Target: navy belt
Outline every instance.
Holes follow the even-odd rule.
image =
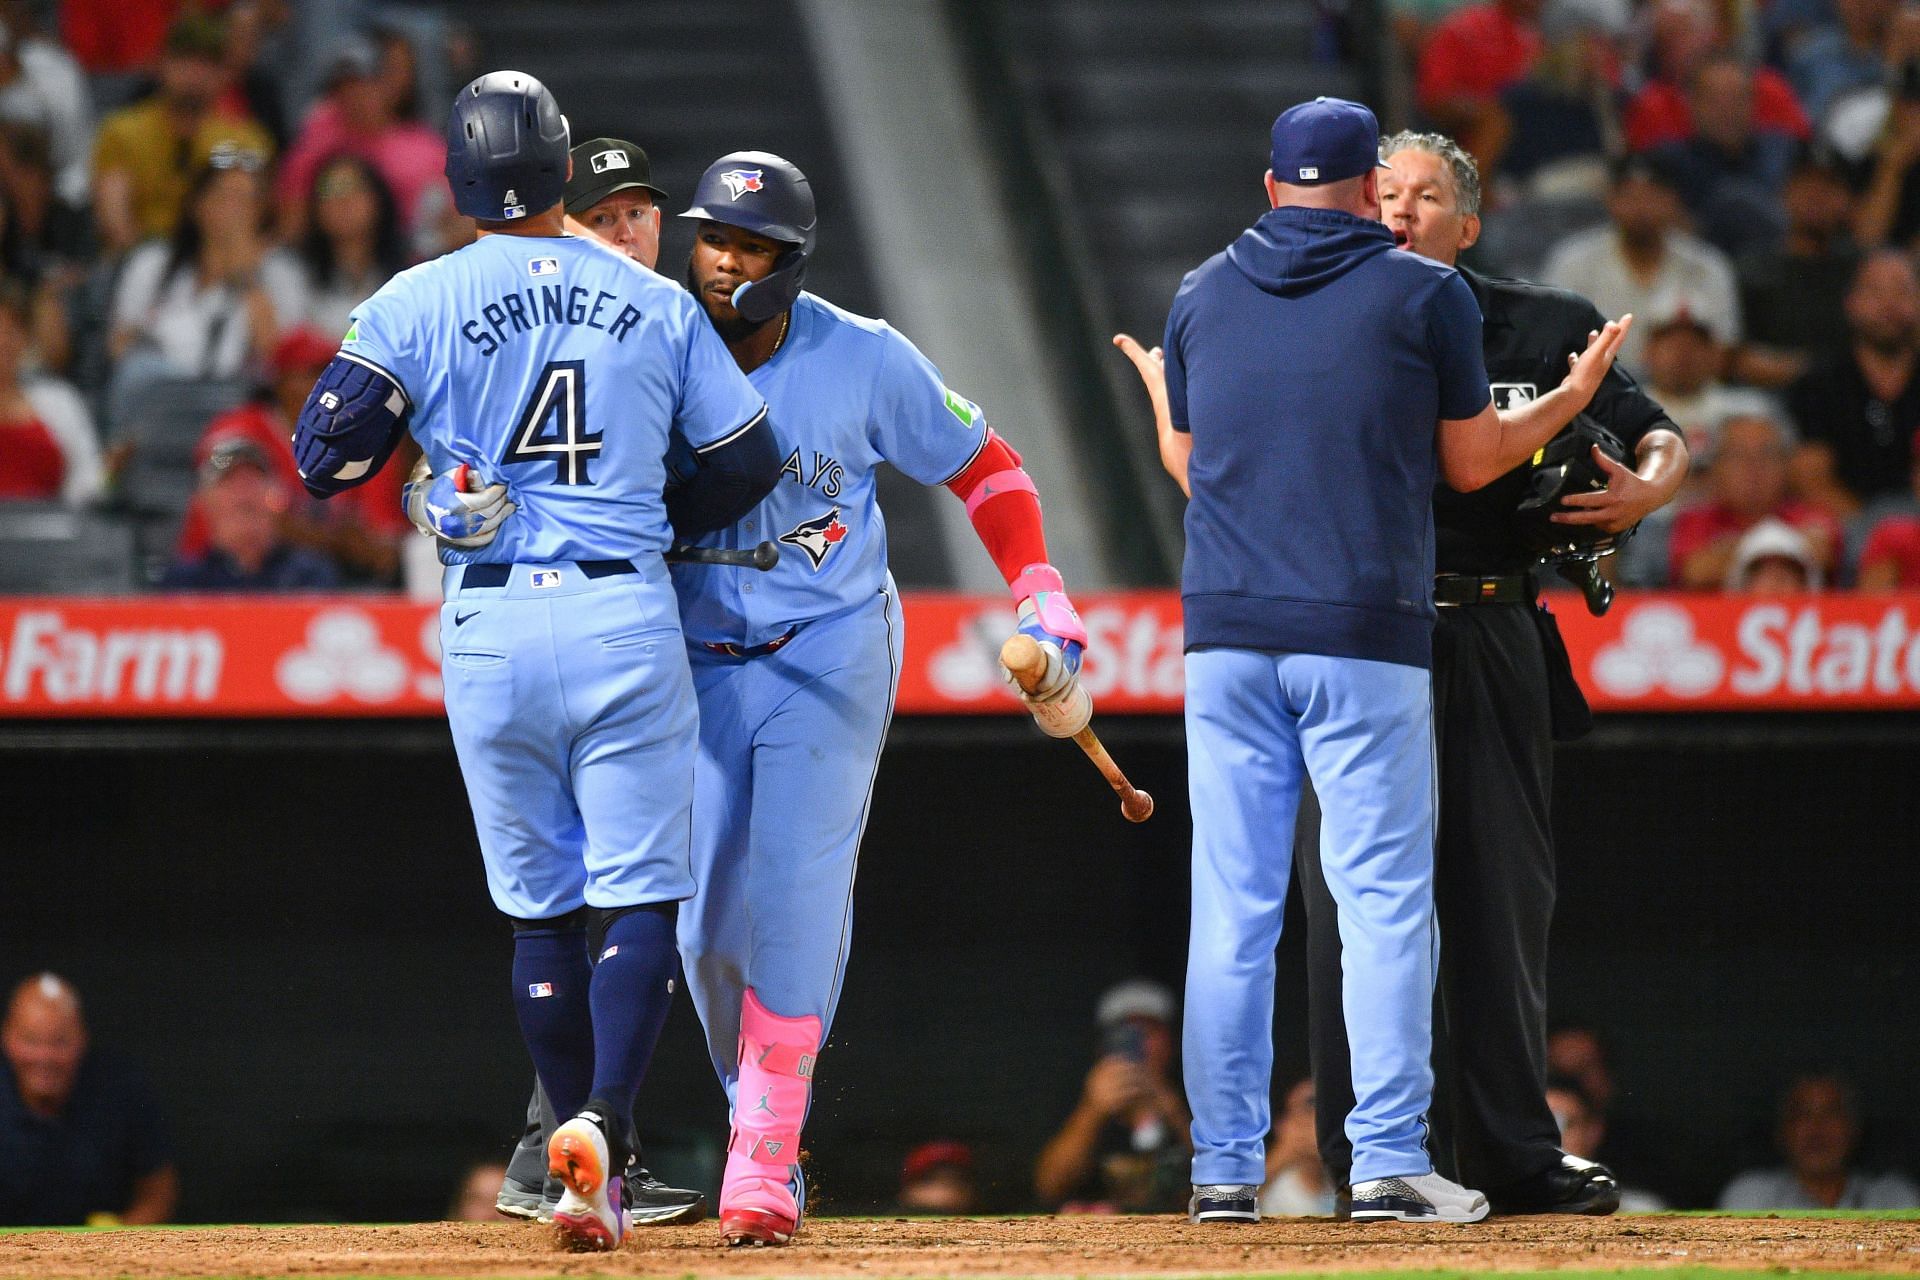
[[[502,587],[508,584],[514,565],[505,563],[480,563],[465,566],[461,581],[462,589]],[[586,560],[574,562],[586,578],[593,579],[636,573],[638,569],[629,559],[610,560]]]
[[[761,656],[775,652],[793,639],[798,629],[797,625],[785,633],[762,645],[747,647],[729,642],[718,642],[702,641],[703,648],[715,653],[740,658],[751,658]]]

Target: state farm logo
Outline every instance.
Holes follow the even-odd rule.
[[[219,632],[202,627],[129,626],[103,627],[70,623],[62,611],[33,609],[18,613],[5,646],[3,690],[6,703],[45,701],[56,705],[116,701],[142,703],[210,702],[217,694],[226,649]]]
[[[308,625],[304,646],[287,651],[276,664],[275,677],[280,690],[293,701],[309,704],[323,703],[345,694],[360,702],[375,704],[391,702],[402,696],[409,682],[410,668],[403,655],[385,646],[376,622],[360,609],[338,608],[317,613]]]
[[[1183,634],[1177,609],[1167,621],[1152,606],[1098,605],[1082,611],[1082,618],[1090,640],[1080,674],[1081,682],[1096,699],[1111,695],[1130,700],[1172,701],[1176,706],[1183,695]],[[938,694],[956,701],[974,701],[997,691],[1010,698],[1015,697],[998,662],[999,647],[1010,633],[1012,613],[1005,608],[988,608],[973,614],[962,624],[953,640],[932,654],[927,665],[928,680]]]
[[[1592,675],[1600,690],[1621,698],[1637,698],[1659,689],[1683,698],[1700,697],[1719,685],[1725,666],[1719,651],[1697,639],[1692,615],[1679,606],[1655,604],[1642,606],[1623,621],[1619,641],[1602,649],[1593,660]]]
[[[1892,699],[1908,704],[1920,695],[1920,634],[1901,605],[1874,606],[1858,598],[1836,597],[1829,601],[1766,601],[1728,610],[1724,601],[1709,602],[1697,611],[1669,602],[1646,603],[1624,617],[1617,639],[1596,652],[1588,671],[1596,691],[1623,702],[1654,700],[1661,694],[1690,701],[1711,696],[1723,706],[1754,702],[1786,704],[1858,703]]]

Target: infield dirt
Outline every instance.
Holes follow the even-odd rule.
[[[1176,1218],[1036,1218],[947,1220],[813,1220],[791,1247],[778,1250],[728,1250],[721,1246],[714,1224],[641,1230],[615,1254],[573,1255],[557,1252],[548,1229],[522,1223],[227,1227],[85,1232],[29,1232],[0,1236],[0,1280],[34,1280],[71,1276],[180,1277],[613,1275],[693,1277],[796,1276],[1060,1276],[1442,1269],[1476,1271],[1603,1270],[1691,1266],[1920,1274],[1920,1221],[1628,1217],[1609,1219],[1510,1219],[1464,1227],[1393,1226],[1293,1220],[1242,1226],[1193,1227]]]

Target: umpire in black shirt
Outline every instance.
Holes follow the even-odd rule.
[[[1510,529],[1526,487],[1526,466],[1469,495],[1439,487],[1435,499],[1438,624],[1434,638],[1433,685],[1440,789],[1435,885],[1441,955],[1433,1151],[1439,1171],[1488,1193],[1495,1213],[1612,1213],[1619,1205],[1619,1187],[1605,1167],[1563,1153],[1554,1116],[1545,1101],[1546,964],[1556,876],[1549,813],[1554,732],[1584,732],[1585,709],[1552,616],[1536,604],[1535,559]],[[1483,313],[1485,365],[1499,409],[1556,387],[1603,318],[1588,300],[1560,290],[1463,271]],[[1451,138],[1403,132],[1381,143],[1393,172],[1380,175],[1382,215],[1403,248],[1449,265],[1479,237],[1479,177],[1473,161]],[[1616,365],[1587,411],[1633,450],[1633,467],[1595,458],[1609,476],[1605,491],[1570,497],[1555,521],[1623,531],[1672,498],[1688,469],[1684,442],[1664,412]],[[1310,1037],[1321,1153],[1336,1184],[1345,1186],[1352,1153],[1341,1124],[1351,1106],[1335,910],[1316,855],[1295,860],[1309,917]],[[1302,824],[1302,853],[1312,852],[1311,827]]]

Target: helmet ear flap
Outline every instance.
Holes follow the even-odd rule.
[[[732,295],[732,304],[743,319],[752,324],[761,324],[789,309],[797,299],[801,289],[807,257],[804,248],[794,247],[783,251],[776,261],[773,271],[758,281],[742,285]]]

